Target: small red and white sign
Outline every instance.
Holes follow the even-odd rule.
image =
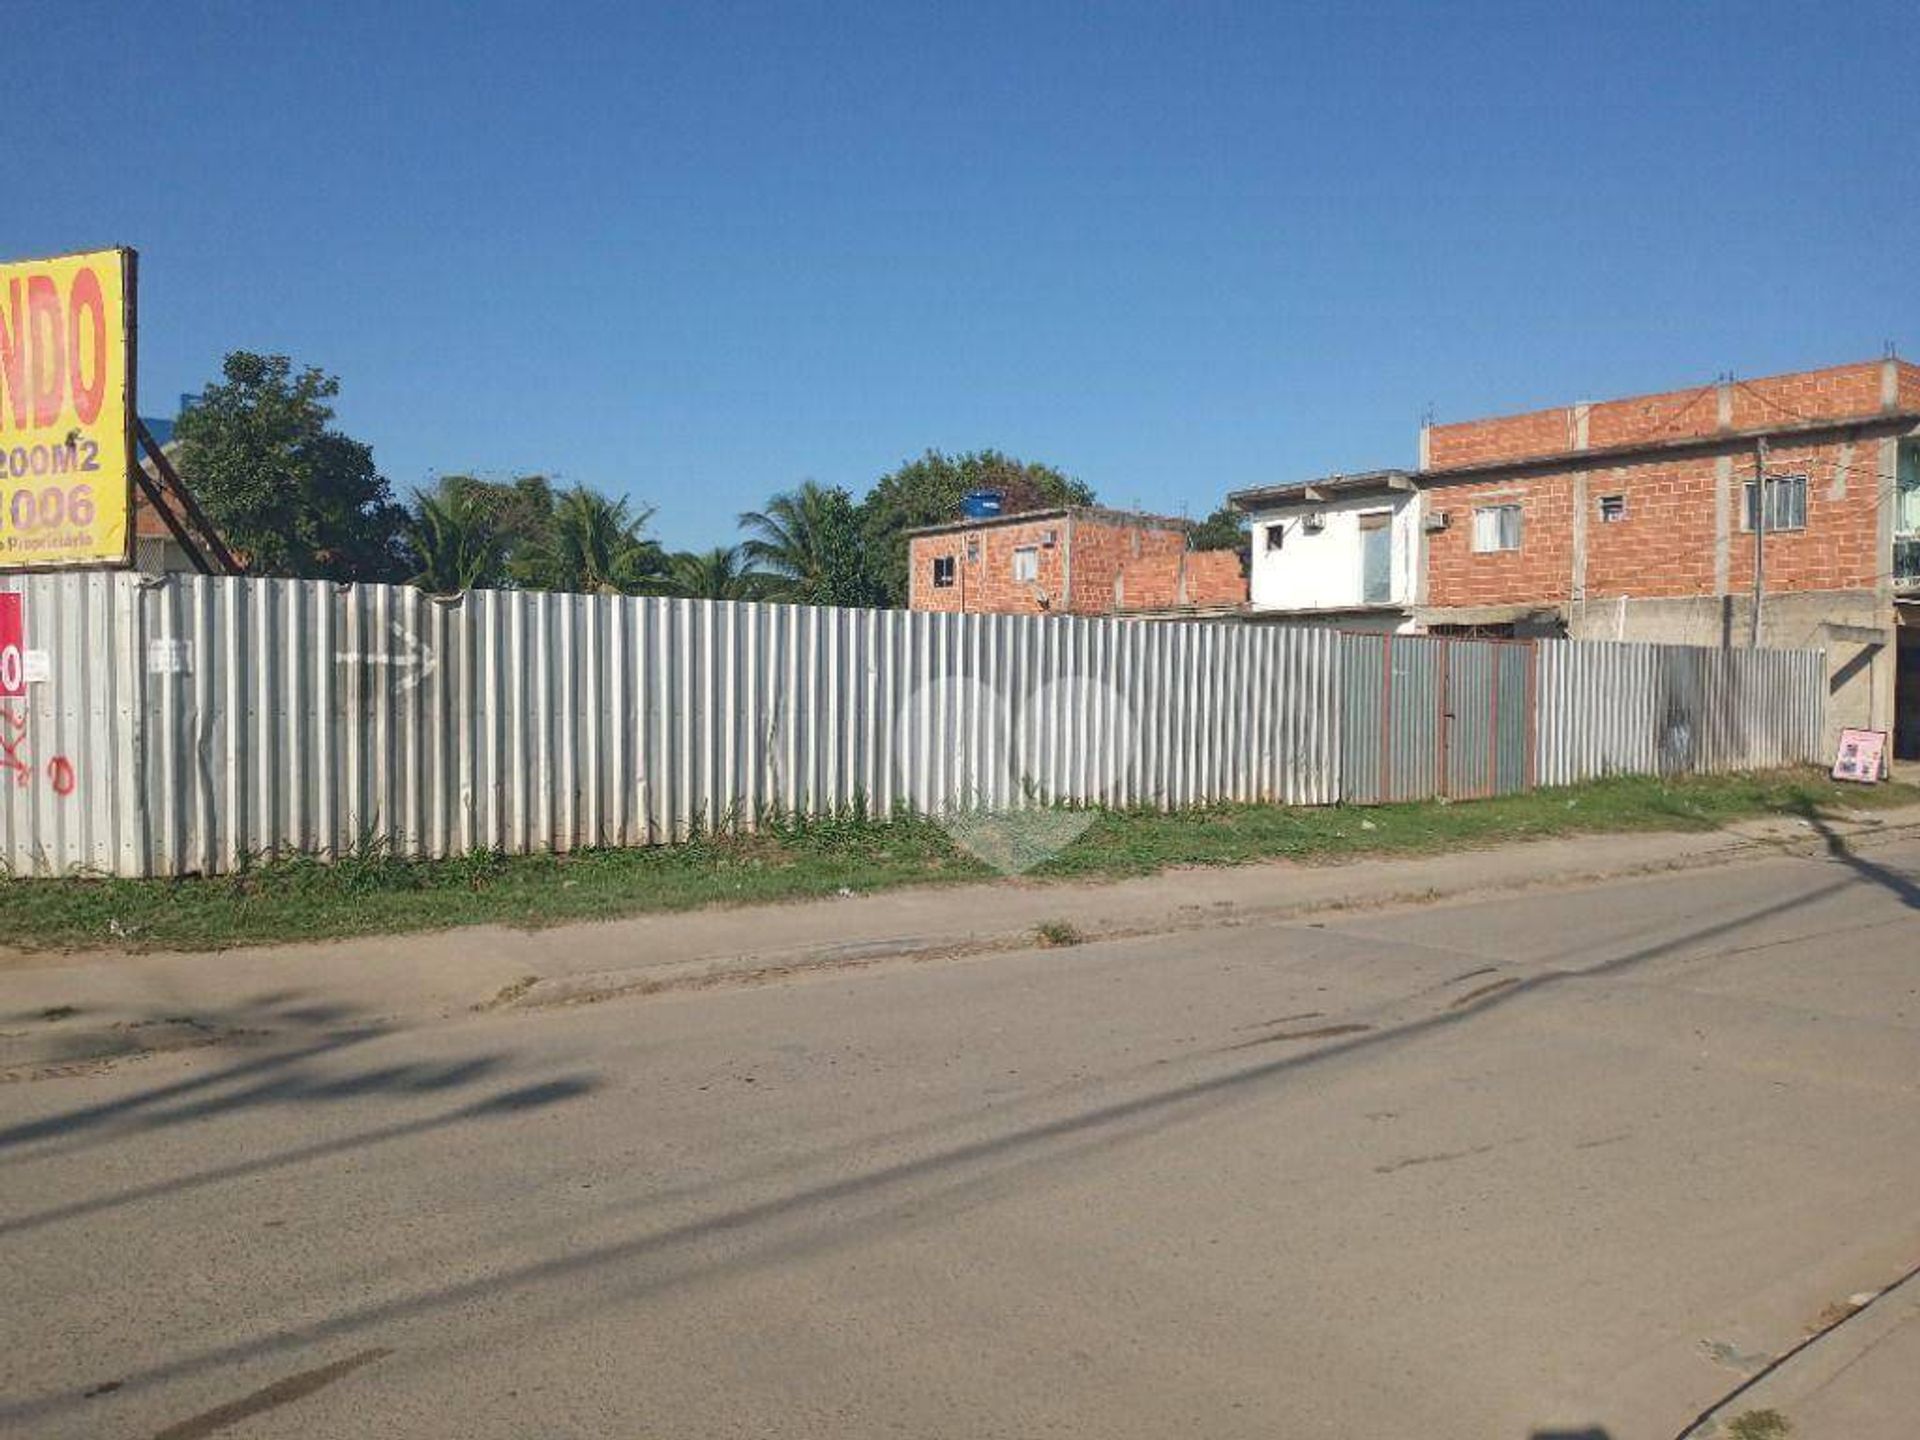
[[[1886,732],[1850,728],[1842,730],[1838,754],[1832,774],[1834,779],[1873,784],[1883,778]]]
[[[0,699],[16,699],[25,697],[27,683],[23,598],[19,593],[0,593]]]

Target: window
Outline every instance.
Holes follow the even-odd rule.
[[[1920,446],[1910,442],[1901,445],[1898,452],[1896,505],[1894,523],[1894,582],[1903,592],[1920,588]]]
[[[1515,503],[1476,508],[1474,512],[1473,549],[1477,552],[1513,551],[1520,549],[1522,532],[1522,506]]]
[[[1264,527],[1265,549],[1270,552],[1277,552],[1281,550],[1284,542],[1285,527],[1283,522],[1273,522]]]
[[[1807,521],[1807,476],[1767,477],[1766,484],[1767,501],[1766,526],[1767,531],[1805,530]],[[1743,529],[1750,532],[1754,529],[1757,516],[1755,483],[1749,482],[1744,486]]]
[[[1391,516],[1389,512],[1362,513],[1358,518],[1361,543],[1361,568],[1362,602],[1366,604],[1383,604],[1390,601],[1392,586]]]
[[[953,586],[955,582],[955,559],[951,556],[934,557],[932,572],[932,583],[937,588],[944,588]]]
[[[978,564],[981,556],[981,544],[978,536],[969,536],[966,543],[966,559],[969,564]]]
[[[1027,546],[1014,549],[1012,557],[1012,578],[1017,583],[1029,583],[1037,581],[1039,553],[1037,547]]]
[[[1599,499],[1599,516],[1602,523],[1610,524],[1623,522],[1627,517],[1627,504],[1625,495],[1605,495]]]

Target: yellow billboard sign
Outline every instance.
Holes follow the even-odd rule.
[[[130,557],[134,408],[135,253],[118,249],[0,265],[0,571],[127,563]]]

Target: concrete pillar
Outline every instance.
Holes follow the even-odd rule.
[[[1572,482],[1572,504],[1570,600],[1584,607],[1587,589],[1586,583],[1589,511],[1589,477],[1584,470],[1575,473]]]
[[[1715,595],[1723,596],[1729,594],[1734,510],[1733,457],[1723,454],[1716,460],[1715,477],[1715,527],[1714,578]]]

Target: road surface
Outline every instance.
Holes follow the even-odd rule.
[[[1920,844],[1909,841],[1836,857],[1778,859],[1559,892],[860,970],[415,1026],[382,1026],[292,992],[254,996],[234,1022],[256,1033],[179,1049],[0,1086],[1,1430],[39,1437],[736,1437],[1527,1437],[1556,1433],[1665,1440],[1850,1295],[1881,1287],[1920,1259]]]

